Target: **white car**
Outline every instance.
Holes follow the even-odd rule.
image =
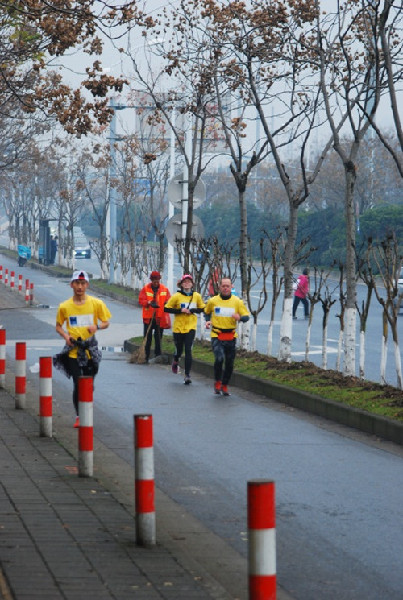
[[[82,258],[87,259],[91,258],[91,249],[89,244],[86,238],[82,235],[78,235],[74,237],[74,258]]]
[[[85,246],[77,246],[74,250],[74,257],[77,258],[81,258],[90,259],[91,257],[91,248],[87,245]]]

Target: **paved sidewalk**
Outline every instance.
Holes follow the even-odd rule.
[[[135,525],[133,515],[95,479],[78,477],[76,461],[56,440],[39,437],[38,422],[25,411],[16,410],[14,398],[4,390],[0,390],[0,558],[3,575],[0,579],[0,588],[3,598],[21,600],[48,599],[53,600],[62,599],[93,600],[134,598],[139,599],[194,599],[231,598],[219,586],[185,569],[169,551],[158,544],[149,550],[135,545]]]
[[[245,559],[157,488],[156,493],[157,521],[157,545],[151,548],[136,546],[134,510],[134,475],[132,467],[98,439],[94,438],[94,478],[78,477],[77,464],[77,431],[71,427],[71,410],[53,416],[53,438],[39,438],[38,389],[27,389],[27,409],[15,410],[13,360],[7,357],[6,389],[0,389],[0,598],[7,600],[85,600],[124,599],[147,600],[161,599],[174,600],[247,600],[247,568]],[[0,311],[25,307],[25,301],[20,295],[1,286]],[[283,590],[278,589],[277,600],[290,600]]]

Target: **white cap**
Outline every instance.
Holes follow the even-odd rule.
[[[76,270],[78,271],[74,271],[72,276],[71,278],[71,282],[77,280],[84,280],[88,282],[89,282],[89,278],[88,274],[84,271],[82,271]]]

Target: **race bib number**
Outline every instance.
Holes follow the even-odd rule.
[[[87,327],[91,325],[93,325],[93,315],[91,314],[85,314],[87,315],[83,315],[71,316],[69,317],[69,321],[70,327]]]
[[[214,308],[214,312],[215,316],[220,317],[230,317],[234,314],[235,310],[233,307],[220,307],[218,306]]]
[[[180,307],[183,308],[195,309],[197,308],[197,304],[195,302],[191,302],[189,305],[186,303],[181,303]]]

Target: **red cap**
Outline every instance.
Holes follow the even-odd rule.
[[[159,272],[157,271],[152,271],[150,275],[150,279],[153,280],[151,279],[156,279],[160,280],[161,278],[161,276]]]
[[[181,281],[182,282],[187,279],[191,280],[193,283],[193,279],[192,275],[188,274],[184,274],[181,278],[180,282]]]

